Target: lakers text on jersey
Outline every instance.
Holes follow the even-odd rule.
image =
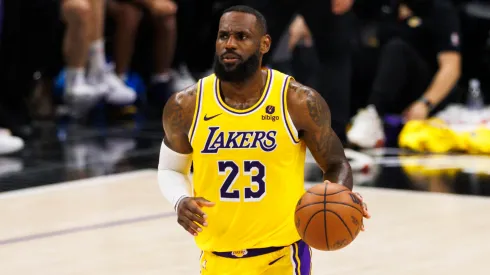
[[[275,246],[286,246],[300,240],[294,224],[294,211],[296,203],[304,192],[304,175],[305,145],[300,139],[288,113],[286,101],[288,85],[292,78],[278,71],[267,69],[267,81],[261,97],[256,104],[245,110],[238,110],[226,105],[220,94],[220,82],[214,74],[199,80],[194,120],[189,133],[189,137],[193,150],[193,184],[194,196],[203,197],[215,203],[214,207],[204,209],[208,217],[208,224],[196,238],[196,243],[201,250],[222,252],[229,251],[243,251],[247,249]]]

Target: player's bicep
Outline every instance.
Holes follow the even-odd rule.
[[[192,148],[188,136],[188,117],[189,115],[185,112],[189,112],[184,107],[178,97],[178,94],[176,94],[171,97],[167,103],[164,108],[163,115],[163,126],[165,134],[164,141],[168,148],[178,153],[185,154],[192,153]]]
[[[327,160],[329,156],[332,129],[331,128],[330,110],[324,99],[314,90],[295,82],[291,87],[291,97],[288,99],[290,112],[293,122],[300,133],[300,135],[320,167],[325,171],[327,167]]]
[[[336,137],[331,127],[330,111],[324,99],[317,93],[313,93],[308,96],[304,105],[304,116],[302,128],[302,136],[305,143],[321,169],[325,172],[329,169],[329,164],[332,157],[331,153],[333,148],[332,143]]]
[[[320,94],[310,88],[306,87],[299,96],[292,101],[292,111],[291,115],[294,123],[300,131],[301,136],[317,163],[324,173],[324,179],[343,184],[351,188],[351,184],[350,167],[345,154],[342,143],[331,127],[331,116],[329,108],[327,104]]]

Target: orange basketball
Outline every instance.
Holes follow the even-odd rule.
[[[316,249],[326,251],[332,251],[344,248],[352,242],[357,236],[360,231],[363,220],[362,204],[347,187],[334,183],[322,183],[309,188],[297,203],[295,214],[295,222],[297,230],[303,240],[310,246]]]

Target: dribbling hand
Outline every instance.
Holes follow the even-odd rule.
[[[365,203],[363,198],[360,194],[360,193],[356,192],[351,193],[360,201],[363,207],[363,217],[367,219],[369,219],[371,216],[369,212],[368,213],[368,208],[366,203]],[[361,227],[361,231],[365,231],[364,225],[362,222]],[[331,183],[331,181],[327,180],[325,180],[324,183]]]
[[[177,212],[178,218],[178,223],[186,230],[194,236],[197,236],[198,232],[202,232],[202,228],[207,226],[206,218],[207,218],[206,214],[200,209],[203,207],[211,207],[215,205],[214,203],[207,200],[201,197],[189,197],[181,200],[178,206]]]
[[[356,192],[357,193],[353,193],[360,201],[363,207],[363,214],[364,218],[365,218],[369,219],[371,216],[369,212],[368,213],[368,208],[366,203],[364,202],[363,198],[360,194]],[[365,231],[364,224],[362,223],[361,227],[361,231]]]

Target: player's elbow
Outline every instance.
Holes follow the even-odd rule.
[[[165,141],[162,141],[159,159],[158,170],[167,171],[174,171],[186,175],[189,173],[192,162],[192,154],[185,154],[179,153],[173,150],[166,145]]]

